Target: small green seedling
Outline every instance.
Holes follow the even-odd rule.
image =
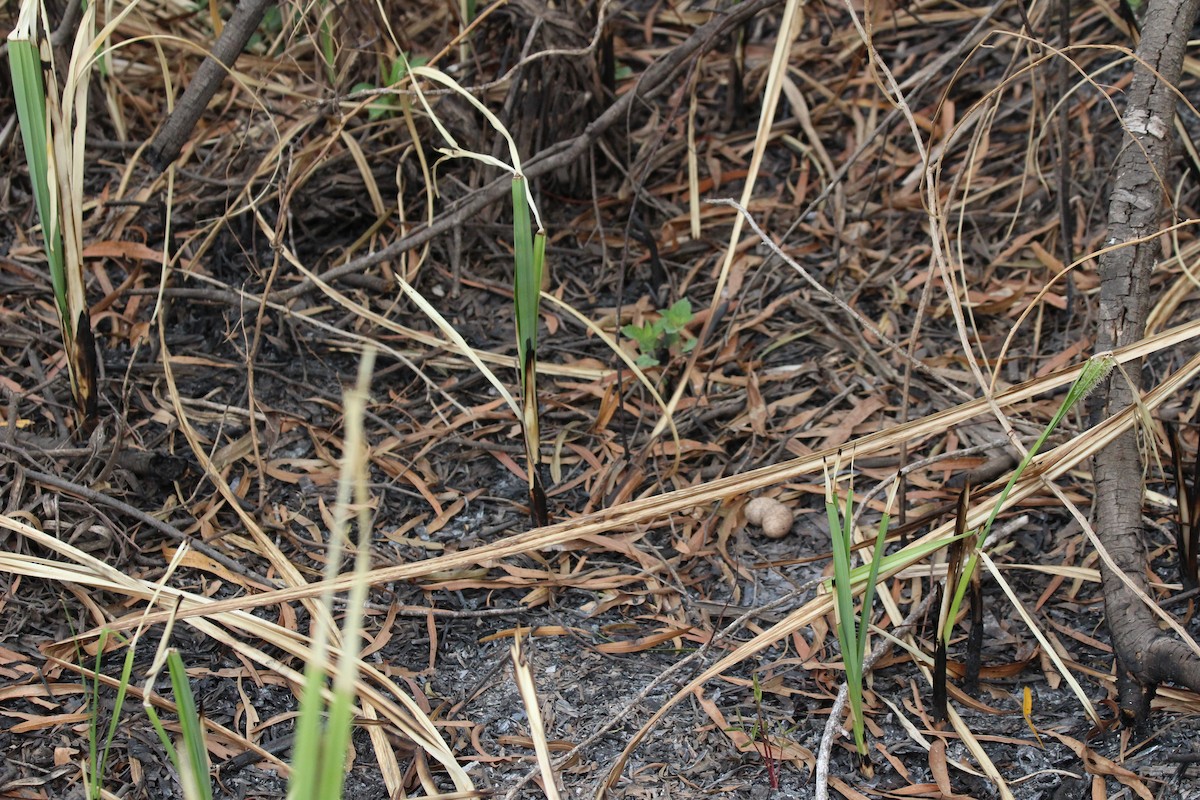
[[[771,745],[768,728],[763,710],[763,690],[756,672],[753,676],[753,689],[757,719],[757,723],[754,730],[762,739],[765,746],[763,756],[768,775],[769,785],[772,790],[777,790],[779,786],[779,778],[771,751]]]
[[[399,57],[393,60],[390,66],[382,77],[382,82],[379,86],[366,82],[359,82],[352,87],[351,93],[374,90],[393,87],[402,81],[408,74],[411,68],[424,66],[428,61],[427,57],[410,58],[402,52]],[[367,106],[369,121],[373,122],[381,119],[393,117],[400,109],[398,98],[394,95],[383,95]]]
[[[643,367],[657,366],[670,353],[683,354],[689,353],[696,345],[697,340],[685,331],[686,327],[692,320],[693,316],[690,301],[686,298],[682,298],[666,309],[661,310],[658,319],[639,326],[628,324],[622,327],[622,333],[636,342],[640,353],[636,363]]]
[[[98,639],[91,685],[88,689],[89,701],[88,724],[88,766],[87,797],[91,800],[99,800],[102,796],[102,783],[105,767],[119,722],[132,672],[134,651],[132,647],[127,648],[117,692],[106,733],[102,738],[100,732],[100,706],[101,664],[110,635],[116,636],[106,628],[102,630]]]
[[[271,5],[265,11],[257,29],[250,37],[245,48],[249,53],[277,55],[279,53],[268,53],[269,46],[278,39],[283,29],[284,20],[283,13],[278,5]],[[207,10],[208,3],[197,3],[196,11]]]
[[[283,34],[285,25],[290,26],[292,31],[300,31],[305,25],[305,13],[298,8],[286,11],[279,5],[270,5],[264,12],[257,28],[247,41],[244,51],[267,56],[279,56],[287,44]],[[336,81],[336,65],[337,43],[334,32],[336,22],[335,11],[326,0],[319,0],[316,6],[318,10],[317,31],[315,38],[316,49],[328,79],[332,83]],[[207,10],[209,3],[197,3],[197,11]]]
[[[853,523],[854,517],[853,488],[847,490],[844,508],[839,507],[838,495],[835,489],[835,479],[841,463],[836,462],[831,467],[827,465],[825,473],[826,507],[832,538],[834,577],[833,584],[837,634],[843,658],[855,743],[861,767],[865,774],[870,774],[871,769],[865,737],[865,718],[863,712],[864,663],[875,589],[884,555],[886,536],[890,522],[889,510],[894,503],[898,482],[889,490],[884,512],[881,516],[871,558],[867,563],[868,575],[863,589],[861,611],[856,615],[851,562],[854,546]]]
[[[796,731],[797,726],[787,726],[780,724],[772,725],[767,722],[763,701],[764,689],[756,673],[752,678],[752,686],[756,719],[752,724],[748,724],[738,712],[738,724],[724,728],[728,732],[741,732],[751,744],[762,742],[762,754],[768,777],[769,784],[772,789],[778,789],[780,784],[780,763],[771,752],[773,747],[785,754],[787,743],[777,744]]]

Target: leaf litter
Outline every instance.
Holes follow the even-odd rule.
[[[937,511],[958,496],[949,480],[986,463],[1006,435],[1035,440],[1088,355],[1095,283],[1086,258],[1102,248],[1106,172],[1121,138],[1110,104],[1123,81],[1120,20],[1106,6],[1084,6],[1070,19],[1072,94],[1061,106],[1051,81],[1050,19],[1005,2],[981,9],[922,4],[869,9],[873,46],[903,91],[911,125],[895,109],[843,4],[805,5],[783,73],[769,71],[783,13],[779,3],[749,3],[741,24],[710,8],[636,3],[547,10],[526,1],[486,7],[466,40],[448,11],[382,4],[397,41],[378,33],[379,7],[346,8],[337,21],[333,74],[323,68],[315,10],[288,9],[261,28],[167,182],[138,157],[167,102],[150,33],[184,75],[194,74],[200,55],[180,43],[213,41],[211,18],[148,0],[116,30],[114,72],[99,79],[109,112],[91,115],[86,175],[96,206],[84,222],[89,291],[103,373],[101,427],[84,441],[70,438],[66,375],[44,258],[20,161],[12,147],[4,195],[14,225],[2,255],[5,524],[0,746],[8,756],[0,790],[11,797],[62,797],[80,785],[89,708],[81,689],[99,629],[152,625],[136,645],[134,675],[146,674],[168,607],[148,602],[181,543],[191,548],[163,591],[181,600],[172,634],[203,703],[219,796],[273,796],[280,792],[345,435],[342,400],[364,340],[381,347],[366,423],[375,539],[359,690],[380,719],[360,718],[348,791],[366,797],[453,790],[415,719],[422,715],[477,789],[513,797],[544,793],[547,757],[564,794],[583,797],[607,783],[613,796],[812,796],[823,732],[844,679],[824,577],[831,571],[819,471],[835,449],[852,455],[866,532],[881,509],[866,492],[906,473],[896,517],[926,522],[890,544],[870,648],[888,642],[863,694],[875,774],[865,778],[845,736],[833,741],[828,784],[845,797],[999,796],[980,752],[1019,798],[1082,796],[1089,791],[1188,796],[1197,700],[1184,690],[1160,691],[1154,734],[1093,729],[1040,645],[987,578],[980,694],[951,693],[962,728],[934,724],[924,669],[936,634],[926,618],[899,627],[945,571],[933,555],[949,537]],[[462,352],[467,348],[515,392],[510,231],[496,172],[476,162],[434,163],[438,132],[402,87],[380,114],[361,86],[390,84],[399,50],[443,69],[467,49],[459,80],[508,124],[546,211],[549,264],[538,365],[552,527],[530,533],[520,420]],[[1087,454],[1134,416],[1092,429],[1075,414],[1003,511],[1029,519],[990,546],[996,566],[1107,720],[1113,694],[1092,549],[1043,478],[1080,504],[1091,498]],[[1144,357],[1155,387],[1146,406],[1188,416],[1196,306],[1186,264],[1196,247],[1188,225],[1171,232],[1150,341],[1118,359]],[[179,796],[145,718],[128,708],[103,785],[121,796]],[[1161,600],[1177,592],[1170,476],[1153,471],[1147,508]],[[494,145],[469,104],[426,86],[431,109],[463,145],[487,152]],[[727,248],[738,209],[700,201],[740,196],[751,158],[763,159],[746,212],[807,277],[754,234]],[[745,504],[765,493],[796,514],[791,535],[770,541],[745,524]],[[686,301],[692,312],[655,343],[620,338]],[[401,278],[441,311],[457,343],[400,295]],[[923,133],[936,167],[930,210],[910,125]],[[1071,164],[1070,242],[1056,204],[1064,151]],[[774,123],[756,137],[761,99],[774,79],[782,96]],[[519,690],[508,648],[519,636],[533,686]],[[582,317],[644,363],[644,384]],[[1009,473],[976,490],[978,525]],[[1179,219],[1194,217],[1190,186],[1173,198]],[[1048,118],[1067,113],[1072,140],[1057,141]],[[187,473],[172,477],[148,457],[183,460]],[[930,241],[937,236],[956,269],[941,272]],[[949,673],[963,674],[963,640],[954,637]],[[109,638],[107,686],[124,655]],[[1182,450],[1195,456],[1195,432],[1181,425]],[[532,689],[544,735],[525,710]],[[635,731],[669,707],[634,748]]]

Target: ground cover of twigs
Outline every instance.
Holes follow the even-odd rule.
[[[162,637],[180,653],[202,713],[216,797],[284,797],[303,670],[309,658],[349,427],[344,400],[366,346],[377,352],[363,424],[372,567],[365,607],[347,609],[344,578],[337,613],[364,622],[346,796],[871,797],[1197,797],[1197,695],[1161,688],[1149,731],[1116,726],[1111,656],[1088,525],[1091,455],[1119,431],[1138,428],[1147,456],[1145,519],[1157,603],[1194,632],[1193,598],[1180,592],[1176,482],[1195,460],[1196,179],[1181,166],[1163,179],[1170,209],[1145,341],[1112,355],[1103,366],[1145,370],[1143,405],[1092,425],[1083,401],[1069,411],[1005,496],[948,650],[949,720],[935,719],[930,681],[949,539],[984,523],[1024,453],[1048,426],[1094,349],[1096,255],[1104,246],[1111,166],[1123,144],[1120,109],[1135,39],[1116,5],[786,2],[406,3],[287,4],[271,8],[169,168],[149,158],[155,131],[221,31],[226,6],[143,0],[111,32],[91,77],[82,171],[83,273],[99,359],[92,430],[78,424],[43,243],[7,85],[0,101],[0,346],[1,422],[0,797],[25,798],[182,796],[177,776],[141,705],[174,719],[171,687],[147,681]],[[870,559],[881,514],[891,517],[866,649],[865,762],[850,735],[833,593],[829,498],[842,510],[853,491],[854,567]],[[534,371],[518,360],[510,167],[527,177],[547,242]],[[541,409],[535,431],[550,525],[531,527],[529,374]],[[966,680],[969,636],[982,634],[976,686]],[[1164,420],[1179,420],[1180,459],[1173,469]],[[71,12],[55,38],[64,65],[74,38]],[[1181,96],[1194,98],[1200,62],[1187,61]],[[115,702],[129,648],[134,656],[124,705]]]

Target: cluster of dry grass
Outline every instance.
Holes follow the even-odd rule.
[[[1006,448],[1037,439],[1092,350],[1096,255],[1104,246],[1107,172],[1121,141],[1117,101],[1129,75],[1127,26],[1107,4],[1075,8],[1065,44],[1054,9],[992,6],[745,2],[720,12],[701,3],[486,4],[468,26],[448,4],[317,4],[272,10],[169,170],[149,166],[144,148],[218,32],[221,7],[143,0],[114,33],[111,67],[95,75],[86,164],[85,269],[101,365],[100,425],[89,440],[72,439],[64,356],[16,134],[4,127],[0,207],[15,223],[0,258],[0,378],[8,397],[0,460],[5,476],[0,713],[13,720],[0,744],[22,767],[0,781],[6,797],[62,797],[79,779],[89,707],[78,677],[102,627],[156,640],[171,619],[206,705],[210,753],[217,764],[255,753],[263,770],[287,774],[286,735],[322,591],[348,589],[352,578],[321,582],[346,431],[342,398],[365,342],[380,350],[365,422],[375,543],[358,676],[357,787],[370,795],[532,791],[531,787],[687,796],[773,785],[800,797],[832,787],[846,796],[1048,796],[1073,773],[1145,796],[1172,778],[1127,731],[1084,744],[1112,694],[1087,515],[1089,457],[1120,431],[1139,426],[1149,452],[1163,437],[1158,415],[1193,417],[1193,187],[1175,183],[1147,340],[1114,355],[1121,365],[1145,358],[1150,382],[1142,406],[1090,427],[1075,413],[1007,496],[984,576],[989,612],[982,695],[957,694],[949,728],[929,719],[926,676],[935,635],[925,613],[953,525],[954,475],[975,477],[970,526],[987,518],[1014,463]],[[541,311],[542,452],[553,524],[529,531],[520,418],[480,373],[483,365],[516,393],[509,176],[480,160],[440,160],[441,126],[467,149],[499,157],[506,152],[475,107],[433,82],[388,84],[405,60],[450,73],[511,130],[545,215],[550,265]],[[837,491],[862,498],[861,538],[869,540],[887,488],[904,479],[892,513],[907,534],[890,543],[875,614],[878,676],[866,699],[876,777],[861,774],[839,729],[841,668],[833,628],[822,471],[841,454]],[[445,685],[456,647],[475,647],[505,683],[503,642],[532,632],[534,684],[591,657],[629,667],[642,658],[662,674],[631,686],[614,677],[580,720],[549,710],[545,735],[498,741],[467,687]],[[165,759],[119,741],[105,785],[130,797],[158,793]],[[630,365],[643,352],[619,331],[649,325],[684,297],[694,314],[637,375]],[[766,494],[797,513],[792,537],[767,541],[743,520],[746,501]],[[1156,468],[1145,512],[1166,559],[1174,504]],[[1164,689],[1156,702],[1185,730],[1197,698]],[[641,754],[658,732],[675,743],[668,758]],[[571,752],[533,768],[534,742]],[[415,291],[443,315],[453,336],[417,309]],[[1020,686],[1042,698],[1022,719]],[[1154,589],[1178,591],[1168,567]]]

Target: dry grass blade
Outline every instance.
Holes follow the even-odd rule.
[[[1094,725],[1101,726],[1100,717],[1087,695],[1063,662],[1055,649],[1047,640],[1039,625],[1029,614],[1022,603],[986,552],[980,551],[980,559],[1003,590],[1014,608],[1040,643],[1045,654],[1052,660],[1079,700],[1082,708]]]
[[[1159,603],[1150,597],[1125,574],[1117,572],[1124,585],[1156,616],[1185,643],[1194,654],[1200,657],[1200,643]],[[1078,523],[1100,558],[1109,568],[1116,571],[1111,554],[1100,540],[1087,517],[1062,491],[1058,486],[1048,480],[1047,485],[1050,490]],[[1194,372],[1200,372],[1200,355],[1191,362]],[[1139,406],[1135,405],[1126,410],[1133,410]]]
[[[235,652],[270,669],[298,685],[303,684],[303,676],[250,642],[256,641],[278,648],[304,663],[314,658],[308,637],[240,610],[211,611],[214,601],[198,595],[132,578],[72,546],[8,516],[0,516],[0,526],[20,534],[70,560],[62,562],[11,555],[6,564],[11,572],[92,587],[148,601],[161,595],[171,611],[135,614],[129,618],[130,627],[156,624],[172,619],[185,620],[203,634],[229,647]],[[474,792],[471,781],[419,706],[373,665],[360,660],[357,665],[356,691],[363,703],[369,703],[386,719],[447,769],[459,791]],[[340,669],[339,648],[329,647],[329,674],[337,675]],[[81,641],[99,634],[98,630],[79,635]],[[69,648],[74,644],[69,640],[64,645]]]
[[[1112,483],[1090,480],[1088,458],[1121,431],[1141,444],[1147,485],[1141,516],[1152,561],[1137,603],[1157,603],[1166,643],[1193,647],[1169,557],[1198,551],[1193,530],[1172,541],[1174,502],[1154,458],[1166,415],[1180,425],[1173,459],[1182,516],[1199,516],[1190,457],[1200,342],[1200,193],[1159,165],[1167,223],[1112,246],[1098,222],[1113,156],[1136,154],[1117,111],[1141,66],[1112,40],[1111,7],[996,3],[983,7],[744,0],[713,5],[507,2],[288,4],[270,10],[164,174],[147,163],[154,125],[195,73],[230,7],[133,0],[93,7],[91,51],[69,65],[87,2],[47,8],[54,29],[31,63],[57,61],[58,109],[77,107],[69,140],[88,133],[82,173],[47,146],[12,164],[11,235],[0,261],[4,411],[0,411],[0,610],[29,646],[0,648],[0,669],[47,678],[0,688],[18,745],[52,744],[61,768],[39,776],[34,758],[13,762],[23,787],[68,797],[79,759],[103,765],[90,743],[116,727],[111,759],[87,779],[92,794],[171,769],[176,733],[148,751],[119,746],[132,709],[80,727],[76,697],[98,709],[152,634],[187,658],[187,681],[207,706],[202,738],[227,793],[283,794],[291,760],[313,761],[289,734],[308,664],[317,676],[306,708],[337,706],[358,749],[323,774],[367,795],[473,797],[481,780],[499,797],[648,793],[692,800],[717,786],[726,794],[967,796],[1048,793],[1090,764],[1138,795],[1164,750],[1099,737],[1061,675],[1073,676],[1101,714],[1120,689],[1107,669],[1097,570],[1120,555],[1094,547],[1085,505]],[[1121,246],[1156,252],[1146,339],[1116,355],[1152,387],[1135,410],[1105,419],[1059,406],[1087,367],[1102,289],[1091,261]],[[55,297],[29,185],[41,175],[82,201],[82,252],[94,331]],[[99,348],[100,429],[86,444],[72,437],[67,363]],[[1157,694],[1158,745],[1186,742],[1200,698],[1166,687]],[[337,550],[347,505],[335,501],[339,473],[352,480],[372,563]],[[381,360],[362,428],[347,394],[358,353],[374,344]],[[836,564],[822,517],[822,466],[840,451]],[[513,264],[534,262],[540,230],[554,257],[546,280]],[[528,531],[527,513],[545,497],[559,523]],[[1193,58],[1175,97],[1192,97],[1200,79]],[[982,695],[969,686],[988,630]],[[53,642],[66,617],[96,628]],[[54,326],[80,330],[65,357]],[[136,686],[157,714],[174,706]],[[1019,691],[1036,698],[1023,723]]]
[[[632,502],[536,530],[510,536],[492,543],[419,562],[371,570],[369,580],[374,584],[413,579],[441,570],[450,570],[551,547],[582,537],[667,519],[672,515],[779,484],[819,474],[825,463],[840,451],[854,451],[858,458],[900,447],[901,443],[959,425],[988,412],[993,404],[980,398],[893,428],[868,434],[843,446],[721,479]],[[1111,438],[1135,423],[1133,411],[1129,409],[1038,457],[1009,496],[1001,511],[1016,505],[1042,488],[1039,476],[1055,477],[1085,462]],[[327,584],[323,582],[214,603],[212,611],[244,609],[316,596],[324,589],[344,590],[353,582],[345,576]],[[1003,409],[1073,383],[1084,367],[1080,365],[1031,380],[998,394],[993,402]],[[1184,325],[1113,353],[1118,362],[1136,359],[1200,334],[1200,322]],[[1146,407],[1153,410],[1173,396],[1200,371],[1200,364],[1194,363],[1173,374],[1143,397]],[[947,543],[954,537],[951,525],[944,525],[901,550],[915,562],[926,555],[921,551],[930,542]],[[981,526],[993,509],[987,505],[973,507],[967,526]],[[905,566],[903,556],[894,560],[892,574]],[[119,630],[132,626],[132,622],[119,622],[110,627]],[[150,622],[163,622],[165,616],[151,615]],[[824,602],[820,617],[830,610]]]
[[[761,170],[764,155],[769,139],[786,73],[792,43],[799,32],[799,20],[801,4],[798,0],[787,0],[779,27],[762,97],[762,106],[741,198],[742,206],[749,205]],[[741,217],[735,219],[713,293],[711,306],[715,309],[728,301],[723,292],[732,270],[742,231]],[[651,435],[652,439],[662,434],[666,427],[670,416],[674,414],[689,383],[688,376],[693,372],[703,347],[697,346],[689,359],[682,378],[668,402],[668,415],[658,421]],[[716,318],[715,314],[708,318],[698,338],[702,346],[709,336],[712,323]]]
[[[513,663],[514,675],[529,722],[530,732],[542,778],[542,787],[548,800],[559,800],[560,796],[557,779],[551,759],[546,733],[538,701],[536,685],[525,653],[522,648],[522,636],[519,630],[514,637],[510,650]]]

